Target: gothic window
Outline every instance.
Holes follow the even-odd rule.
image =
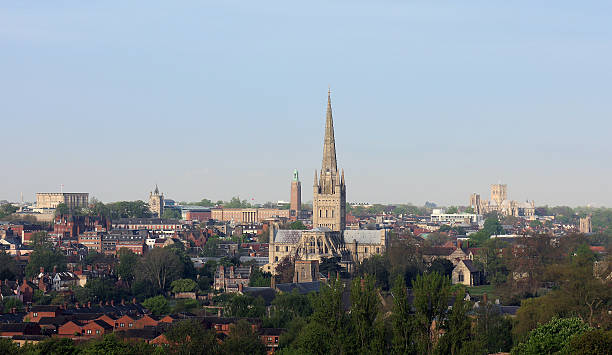
[[[365,251],[364,249],[365,253],[368,253],[368,247],[365,247]]]
[[[326,208],[326,218],[328,218],[328,211]]]
[[[319,214],[320,219],[322,216],[322,209],[320,209]]]
[[[458,278],[459,282],[463,282],[464,280],[464,275],[461,271],[458,276]]]

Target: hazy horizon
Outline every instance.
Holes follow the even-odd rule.
[[[119,2],[35,1],[0,4],[0,66],[4,68],[0,87],[2,128],[9,153],[3,155],[4,170],[0,177],[0,199],[34,201],[36,192],[74,191],[87,193],[103,201],[146,200],[156,184],[167,197],[177,201],[228,200],[233,196],[257,202],[288,200],[293,169],[299,169],[303,201],[312,200],[313,173],[321,164],[327,90],[331,85],[338,167],[345,170],[348,202],[467,205],[473,191],[488,200],[492,183],[506,183],[510,200],[535,200],[535,205],[612,206],[611,74],[612,48],[611,3],[558,1],[549,3],[476,1],[471,3],[396,2],[316,1],[301,5],[282,2]]]

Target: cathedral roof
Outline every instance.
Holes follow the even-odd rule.
[[[356,242],[362,244],[380,244],[381,240],[382,233],[386,233],[382,230],[344,230],[344,237],[345,243],[351,243]]]
[[[301,239],[302,231],[303,230],[278,230],[275,234],[274,238],[274,242],[283,243],[297,243]]]

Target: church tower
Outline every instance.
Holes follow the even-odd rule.
[[[328,90],[328,98],[323,155],[322,166],[319,176],[315,173],[313,189],[313,227],[325,227],[329,228],[333,231],[344,231],[346,222],[346,189],[343,170],[339,175],[337,167],[334,131],[332,113],[330,92]]]
[[[150,193],[149,204],[149,208],[152,213],[153,213],[154,217],[160,218],[163,214],[164,198],[163,194],[160,194],[157,184],[156,183],[155,189],[154,191]]]

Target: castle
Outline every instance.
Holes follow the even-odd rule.
[[[294,259],[307,261],[314,260],[319,261],[323,258],[339,257],[343,266],[349,271],[353,270],[354,265],[373,255],[384,253],[388,240],[387,230],[346,230],[346,185],[343,171],[339,172],[337,166],[335,141],[330,92],[328,98],[322,164],[319,174],[315,171],[313,190],[313,230],[280,230],[272,225],[270,233],[269,261],[263,269],[273,273],[279,261],[288,256]]]

